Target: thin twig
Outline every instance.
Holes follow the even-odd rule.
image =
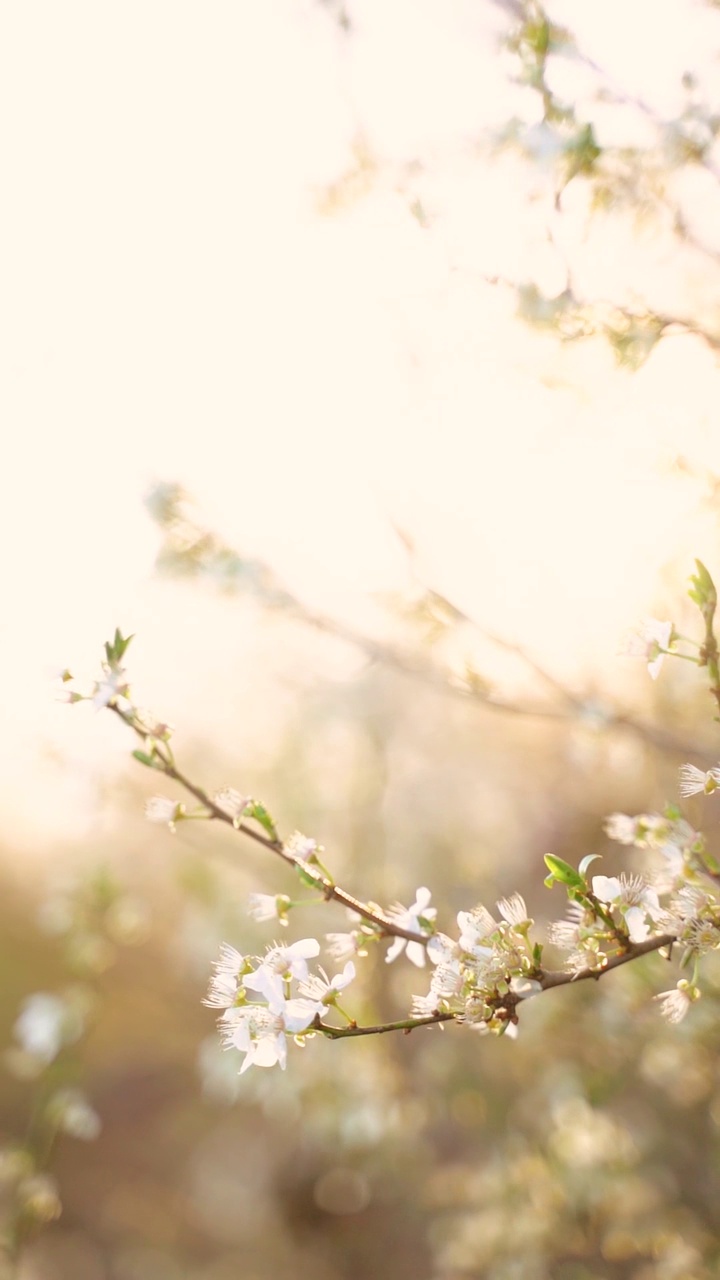
[[[428,939],[427,935],[405,928],[378,910],[374,910],[336,884],[317,870],[306,860],[292,853],[280,839],[274,839],[258,831],[244,822],[237,822],[216,803],[204,790],[185,776],[167,757],[160,744],[155,743],[155,757],[160,763],[160,772],[180,785],[206,809],[209,817],[221,822],[266,848],[295,869],[312,878],[316,886],[327,900],[333,899],[371,923],[384,936],[397,936],[426,945]],[[107,706],[143,740],[147,739],[147,732],[134,721],[133,717],[111,701]]]

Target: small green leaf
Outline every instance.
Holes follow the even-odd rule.
[[[580,874],[569,864],[560,858],[554,855],[545,855],[545,862],[554,880],[571,887],[580,889],[584,888],[584,881]]]
[[[151,756],[141,750],[137,749],[132,751],[132,756],[139,762],[147,767],[154,768],[156,767],[156,760]]]
[[[690,578],[691,587],[688,593],[691,599],[702,609],[708,606],[715,607],[717,603],[717,594],[714,582],[708,571],[701,561],[696,560],[697,573]]]
[[[586,870],[594,860],[601,858],[601,855],[594,854],[596,855],[588,855],[583,858],[580,863],[578,869],[579,874],[584,877]]]
[[[308,887],[317,889],[324,886],[325,879],[321,872],[317,872],[317,876],[313,876],[305,867],[296,863],[295,869],[302,884]]]
[[[277,841],[279,839],[276,827],[272,818],[264,806],[259,801],[251,800],[246,807],[245,812],[245,816],[253,819],[259,823],[273,841]]]
[[[107,663],[112,667],[118,665],[122,659],[133,637],[134,636],[124,637],[117,627],[112,642],[106,642],[104,646],[105,650]]]

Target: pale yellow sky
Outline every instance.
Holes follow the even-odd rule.
[[[0,802],[28,843],[51,829],[73,829],[98,769],[112,768],[122,748],[114,735],[53,705],[44,676],[52,666],[94,670],[102,642],[117,623],[147,638],[146,680],[166,690],[170,681],[161,643],[179,606],[151,581],[155,538],[141,501],[153,479],[181,480],[224,533],[249,553],[266,557],[306,599],[330,612],[361,619],[366,593],[402,583],[406,570],[388,522],[398,520],[415,535],[428,576],[491,629],[522,640],[563,671],[612,668],[621,631],[656,600],[664,567],[700,555],[717,564],[717,525],[698,504],[703,483],[673,473],[679,453],[701,468],[720,468],[715,360],[696,338],[669,337],[638,375],[616,369],[603,343],[564,347],[518,322],[510,295],[483,282],[492,269],[563,287],[563,265],[548,239],[544,186],[512,156],[484,159],[479,140],[516,110],[532,121],[538,105],[528,92],[507,87],[508,60],[497,52],[498,10],[472,0],[366,0],[351,40],[344,40],[327,11],[309,0],[104,5],[47,1],[11,6],[3,18],[0,77],[5,188],[1,358],[5,461],[0,477],[5,624],[0,642],[8,729],[0,746]],[[687,4],[605,4],[582,7],[588,51],[659,112],[678,110],[677,80],[689,58],[709,76],[717,67],[718,16]],[[638,253],[625,225],[605,225],[588,260],[600,281],[632,277],[635,287],[678,288],[676,262],[659,265],[654,241]],[[376,166],[365,187],[322,213],[322,193],[351,169],[359,138]],[[197,671],[208,645],[202,618],[191,618],[176,646],[178,666]],[[44,755],[50,745],[76,758],[81,781],[54,783]],[[552,228],[575,252],[582,247],[584,205],[578,188],[576,217]],[[686,274],[700,307],[717,294],[696,261]],[[232,669],[218,664],[215,686],[205,672],[202,691],[219,697]],[[431,224],[423,230],[407,208],[420,194]],[[610,122],[615,130],[639,128],[636,109]],[[655,31],[652,51],[643,44],[649,14]],[[37,795],[54,796],[52,816]]]

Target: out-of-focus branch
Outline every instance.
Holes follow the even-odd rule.
[[[156,561],[161,571],[179,576],[200,576],[217,584],[219,590],[251,594],[265,606],[355,646],[369,659],[424,683],[446,695],[471,701],[491,711],[520,717],[562,722],[589,722],[607,729],[628,733],[663,752],[680,755],[704,756],[695,742],[685,740],[659,726],[605,706],[599,709],[591,698],[584,698],[564,686],[521,646],[486,630],[438,592],[424,587],[428,602],[437,601],[446,616],[471,627],[497,645],[513,653],[552,690],[557,699],[556,706],[545,702],[516,701],[497,695],[479,673],[468,669],[463,675],[446,671],[422,654],[374,639],[339,620],[308,608],[280,582],[272,569],[262,561],[245,558],[200,523],[181,487],[170,483],[158,484],[147,500],[148,509],[165,536]],[[411,541],[401,530],[396,530],[411,558],[413,554]]]

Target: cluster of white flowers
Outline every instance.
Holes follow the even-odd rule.
[[[691,869],[706,853],[705,839],[702,833],[694,829],[676,810],[671,808],[664,814],[643,814],[632,817],[621,813],[612,814],[605,823],[606,834],[612,839],[624,845],[659,853],[663,859],[662,869],[654,872],[653,883],[658,892],[671,891],[682,881],[686,868]]]
[[[609,951],[617,951],[618,941],[624,937],[631,944],[643,943],[655,933],[662,934],[666,931],[666,918],[660,904],[657,892],[643,876],[622,874],[618,877],[593,876],[590,891],[582,902],[574,900],[569,901],[566,919],[550,924],[548,931],[549,941],[568,954],[565,967],[576,976],[587,969],[601,971],[607,964]]]
[[[276,945],[269,948],[264,957],[242,955],[230,944],[223,944],[204,1004],[223,1011],[218,1021],[224,1048],[237,1050],[245,1055],[240,1074],[252,1066],[271,1067],[277,1064],[285,1070],[287,1058],[287,1039],[292,1038],[301,1045],[313,1032],[313,1024],[323,1017],[355,976],[354,964],[348,961],[342,973],[331,978],[321,969],[319,975],[310,975],[307,961],[320,953],[320,944],[316,939],[307,938],[286,946]],[[297,995],[293,995],[293,984],[297,985]]]
[[[514,1011],[517,1002],[538,993],[542,985],[531,977],[538,964],[528,935],[531,925],[524,900],[517,894],[498,902],[499,921],[482,905],[457,915],[459,937],[457,942],[442,933],[433,937],[426,948],[435,967],[428,994],[415,996],[412,1005],[412,1017],[421,1018],[440,1013],[452,1014],[460,1021],[478,1031],[515,1034],[516,1017]]]
[[[621,844],[660,853],[664,864],[651,880],[639,874],[592,877],[592,892],[573,887],[566,920],[550,925],[549,939],[568,953],[565,966],[575,975],[587,969],[601,971],[625,936],[627,947],[656,937],[670,939],[684,947],[683,965],[693,964],[693,980],[681,980],[675,988],[656,997],[664,1017],[672,1023],[678,1023],[701,994],[697,982],[698,963],[703,955],[720,949],[720,895],[715,891],[720,874],[703,837],[672,807],[663,814],[643,814],[633,817],[620,813],[612,814],[605,824],[606,833]]]
[[[244,956],[227,944],[222,947],[205,1003],[218,1011],[223,1044],[243,1054],[240,1075],[252,1065],[286,1067],[288,1038],[302,1044],[318,1031],[336,1035],[407,1026],[407,1020],[380,1028],[340,1028],[323,1022],[329,1008],[351,1021],[338,1004],[338,997],[355,976],[354,957],[367,955],[369,945],[389,941],[386,964],[404,955],[418,969],[429,959],[434,967],[427,994],[413,996],[411,1021],[454,1019],[482,1033],[516,1034],[518,1004],[549,986],[600,973],[606,968],[676,941],[685,948],[682,964],[693,963],[692,977],[657,997],[665,1018],[678,1023],[700,994],[696,976],[700,957],[720,947],[720,868],[703,838],[674,807],[662,814],[610,815],[605,833],[622,845],[660,854],[662,867],[650,877],[636,872],[611,876],[586,874],[596,854],[582,859],[577,870],[551,853],[545,859],[551,873],[545,883],[564,886],[569,901],[566,919],[550,925],[549,940],[567,953],[564,973],[553,973],[542,966],[542,946],[530,940],[531,923],[524,900],[517,894],[497,902],[497,919],[482,905],[457,914],[458,939],[437,932],[430,889],[421,885],[411,906],[396,904],[385,913],[372,902],[362,904],[338,888],[321,860],[326,852],[316,840],[297,831],[283,841],[263,804],[227,785],[209,799],[177,771],[169,742],[172,728],[133,706],[122,662],[130,640],[118,631],[106,646],[101,678],[85,693],[74,692],[70,671],[61,672],[64,698],[114,709],[144,739],[145,749],[133,753],[140,762],[183,784],[201,802],[195,810],[160,794],[148,799],[146,818],[174,830],[178,822],[193,818],[225,818],[292,862],[304,885],[356,907],[348,930],[326,934],[328,954],[345,968],[333,978],[308,972],[308,961],[320,955],[320,944],[314,937],[269,948],[264,956]],[[676,633],[672,622],[649,618],[626,641],[623,652],[645,659],[651,677],[657,678],[665,657],[674,654],[707,666],[707,648]],[[36,1005],[24,1010],[15,1029],[26,1057],[51,1060],[63,1035],[54,1005]],[[285,927],[294,902],[285,894],[253,893],[248,912],[257,921],[276,920]],[[706,771],[687,763],[680,770],[680,795],[711,794],[720,789],[720,764]],[[709,627],[718,595],[706,569],[698,562],[690,593]],[[247,823],[258,823],[265,834],[257,835]],[[679,652],[687,644],[695,647],[696,654]],[[80,1112],[68,1106],[71,1122]]]

